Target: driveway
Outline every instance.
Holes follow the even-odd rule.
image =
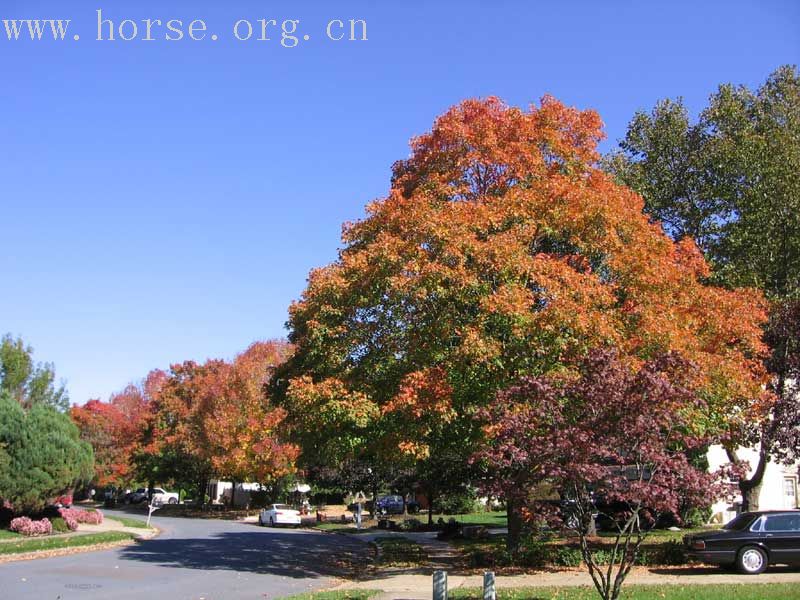
[[[67,600],[167,598],[171,600],[235,600],[275,598],[329,586],[341,571],[341,560],[350,560],[363,564],[369,550],[365,542],[346,536],[303,530],[262,528],[253,524],[219,520],[153,517],[153,523],[164,532],[156,538],[111,550],[0,564],[0,597],[18,600]]]

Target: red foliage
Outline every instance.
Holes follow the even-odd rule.
[[[76,523],[80,523],[97,525],[103,522],[104,514],[99,510],[90,511],[71,508],[61,508],[58,513],[69,523],[70,519]]]
[[[703,448],[711,441],[692,419],[703,412],[705,402],[691,389],[694,367],[673,353],[665,354],[632,371],[612,350],[595,350],[581,363],[579,378],[565,381],[552,377],[530,378],[499,394],[491,406],[479,413],[489,424],[486,429],[490,444],[473,458],[486,463],[492,477],[488,491],[527,503],[532,485],[546,483],[550,485],[564,498],[581,502],[601,499],[608,505],[622,503],[630,511],[646,511],[650,513],[676,512],[684,501],[700,506],[718,497],[723,488],[718,474],[710,474],[691,464],[686,452]]]
[[[88,401],[84,406],[73,405],[70,411],[71,417],[78,427],[82,438],[92,444],[95,454],[95,484],[99,486],[114,485],[123,486],[133,478],[133,469],[132,458],[138,448],[143,429],[148,419],[150,398],[146,392],[153,386],[147,383],[163,377],[162,371],[154,371],[149,374],[143,389],[131,384],[120,392],[112,395],[107,403],[96,399]]]

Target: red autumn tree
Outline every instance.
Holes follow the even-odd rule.
[[[509,107],[496,98],[463,101],[436,120],[431,131],[413,140],[411,157],[395,164],[389,196],[368,206],[366,219],[344,226],[344,246],[336,262],[312,272],[302,299],[291,306],[289,326],[296,351],[276,378],[278,395],[304,448],[324,448],[342,440],[338,434],[308,415],[325,415],[329,422],[347,422],[348,452],[423,462],[441,450],[458,448],[465,459],[481,442],[481,434],[471,416],[520,377],[571,371],[591,347],[614,346],[632,365],[675,350],[698,366],[693,384],[708,402],[696,418],[707,426],[736,431],[743,421],[761,418],[772,397],[761,389],[765,381],[760,325],[766,320],[765,303],[759,292],[707,286],[708,266],[692,240],[673,241],[643,213],[643,198],[597,169],[597,144],[603,135],[596,112],[575,110],[549,97],[527,111]],[[332,455],[304,454],[304,461],[327,460]],[[439,382],[431,395],[431,373]],[[446,427],[436,415],[447,415]]]
[[[291,353],[291,346],[282,341],[256,342],[244,352],[236,357],[226,373],[227,378],[224,393],[216,397],[213,408],[206,416],[204,426],[209,433],[212,446],[211,465],[216,474],[238,481],[246,480],[263,484],[271,482],[293,472],[299,448],[282,440],[281,427],[286,415],[286,410],[271,405],[265,393],[265,388],[277,366],[286,360]]]
[[[129,385],[123,390],[112,395],[106,403],[94,398],[82,406],[73,405],[70,411],[70,416],[80,430],[82,439],[90,443],[95,450],[95,476],[94,483],[99,486],[112,485],[125,488],[135,477],[133,456],[137,453],[149,410],[149,398],[147,391],[161,375],[161,371],[155,371],[149,374],[144,386]]]
[[[207,482],[211,477],[228,478],[264,483],[291,472],[298,452],[295,446],[283,442],[279,433],[286,412],[271,405],[264,389],[275,368],[292,351],[288,345],[279,341],[255,343],[232,363],[221,360],[210,360],[202,364],[189,361],[172,366],[168,375],[160,385],[153,402],[143,463],[153,478],[163,477],[195,481],[200,495],[204,494]]]
[[[527,510],[522,513],[530,519],[548,512],[549,505],[532,499],[529,492],[537,485],[546,485],[559,494],[563,507],[555,517],[562,526],[577,533],[585,564],[602,599],[617,600],[624,580],[636,560],[641,545],[661,513],[674,512],[687,500],[700,506],[712,502],[725,489],[720,474],[710,474],[690,462],[687,452],[704,448],[715,440],[692,417],[704,411],[705,403],[693,389],[694,366],[673,353],[661,355],[635,369],[612,350],[596,350],[580,363],[578,378],[550,377],[527,378],[499,394],[492,405],[479,413],[486,425],[488,445],[473,458],[486,464],[491,477],[486,490],[513,499]],[[589,540],[597,511],[616,527],[609,567],[600,567]]]

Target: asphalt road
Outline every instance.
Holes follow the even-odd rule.
[[[152,520],[163,532],[160,536],[137,544],[98,552],[81,553],[65,556],[0,564],[0,600],[91,600],[100,599],[143,600],[242,600],[275,598],[325,587],[338,572],[337,560],[345,555],[366,556],[366,543],[345,536],[304,530],[259,527],[251,524],[230,521],[176,518],[157,518]]]

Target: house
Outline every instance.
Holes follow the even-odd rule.
[[[208,483],[207,492],[206,492],[209,497],[209,502],[213,504],[229,504],[231,500],[232,488],[232,482],[228,481],[212,480]],[[236,482],[235,508],[244,508],[248,506],[250,502],[250,492],[258,491],[262,488],[259,483]]]
[[[786,466],[770,461],[766,467],[762,483],[758,492],[758,510],[778,510],[799,508],[798,499],[798,475],[800,463]],[[726,523],[735,517],[740,510],[742,498],[738,496],[733,502],[719,501],[712,505],[712,511],[711,522]],[[729,461],[726,451],[721,445],[710,446],[707,456],[710,470],[714,471]],[[748,461],[751,467],[750,472],[754,470],[758,461],[758,451],[750,448],[739,448],[736,452],[738,458]]]

